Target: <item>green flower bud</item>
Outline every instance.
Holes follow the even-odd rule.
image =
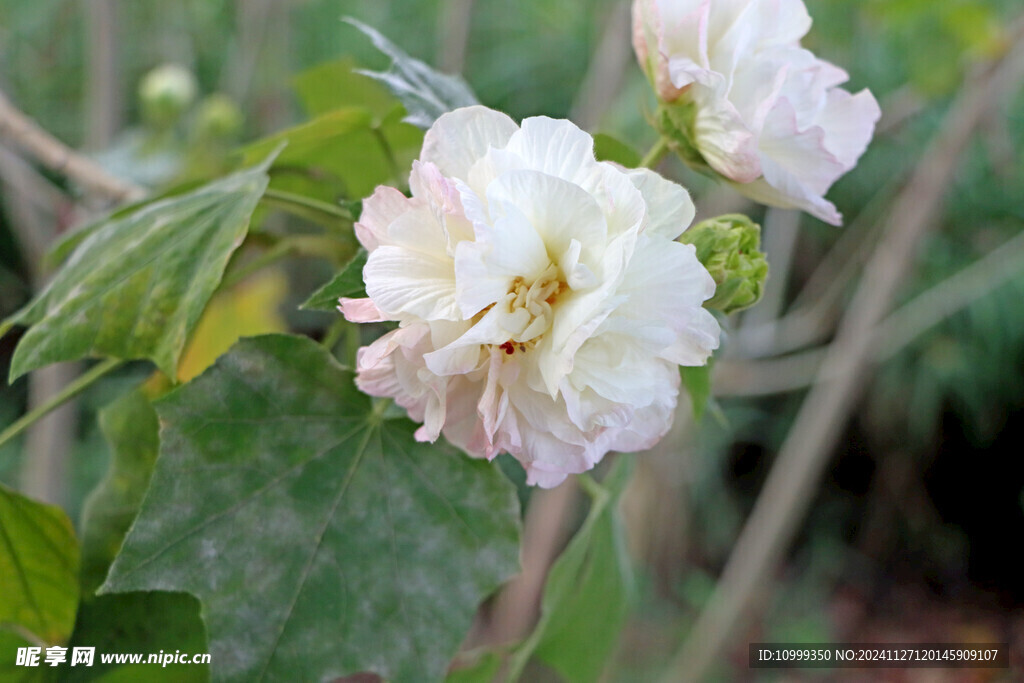
[[[194,102],[197,92],[196,80],[191,71],[179,65],[167,64],[151,70],[142,80],[139,87],[139,96],[144,120],[149,124],[159,129],[167,128],[176,123],[184,111]]]
[[[707,308],[715,309],[727,314],[753,306],[761,298],[768,271],[768,265],[764,253],[759,250],[760,240],[760,226],[744,215],[730,214],[702,221],[683,233],[678,241],[695,245],[697,258],[709,272],[716,283],[716,294],[703,305]]]
[[[238,106],[226,95],[219,93],[215,93],[203,99],[198,108],[195,121],[195,133],[198,138],[204,140],[231,140],[235,138],[241,133],[244,117]]]

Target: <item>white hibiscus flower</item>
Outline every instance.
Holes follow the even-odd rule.
[[[669,430],[677,401],[680,365],[703,365],[718,344],[719,326],[701,304],[714,294],[714,281],[695,257],[694,248],[674,241],[691,222],[695,211],[686,190],[647,169],[629,170],[594,160],[592,138],[568,121],[539,117],[524,120],[521,128],[501,113],[476,105],[441,116],[428,132],[411,176],[411,199],[391,187],[379,187],[366,202],[356,233],[370,254],[363,273],[369,299],[342,299],[340,308],[350,321],[395,320],[399,327],[358,352],[358,386],[370,395],[390,397],[420,423],[417,439],[434,441],[440,434],[472,455],[489,458],[505,450],[522,462],[531,484],[552,487],[569,475],[591,469],[609,450],[634,451],[649,448]]]
[[[634,48],[661,101],[682,107],[693,105],[685,134],[709,166],[734,184],[735,188],[756,201],[780,207],[801,209],[836,226],[842,223],[842,216],[824,196],[831,185],[856,164],[871,138],[881,110],[872,94],[865,89],[854,95],[836,86],[848,80],[846,72],[800,47],[799,42],[812,25],[802,0],[633,0]]]

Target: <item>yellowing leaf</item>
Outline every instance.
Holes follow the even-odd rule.
[[[284,273],[277,269],[261,271],[230,290],[217,295],[211,302],[201,319],[179,365],[178,382],[186,382],[200,374],[242,337],[285,331],[288,326],[278,311],[287,293],[287,283]]]

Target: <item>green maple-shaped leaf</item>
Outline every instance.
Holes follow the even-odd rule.
[[[353,377],[320,346],[302,337],[271,335],[242,340],[203,375],[156,403],[161,425],[161,451],[146,500],[101,591],[184,590],[199,597],[209,637],[214,680],[328,680],[358,671],[374,671],[394,682],[439,680],[469,627],[477,604],[518,567],[518,506],[512,487],[490,463],[472,460],[447,446],[416,443],[413,423],[386,419],[353,384]]]
[[[230,256],[245,238],[252,213],[268,182],[264,165],[235,174],[182,195],[149,204],[90,230],[46,289],[25,308],[0,326],[5,331],[13,322],[31,326],[18,345],[11,362],[11,380],[46,364],[92,356],[106,356],[124,359],[149,359],[170,376],[175,376],[178,359],[191,332],[220,281]]]

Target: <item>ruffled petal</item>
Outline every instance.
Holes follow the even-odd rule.
[[[393,319],[405,314],[428,320],[440,319],[457,320],[460,316],[456,302],[456,287],[454,265],[451,259],[438,257],[432,253],[394,246],[382,246],[370,253],[364,271],[367,293],[380,309]]]
[[[627,172],[628,177],[641,193],[646,209],[647,222],[644,230],[645,234],[661,236],[673,241],[688,228],[694,219],[696,210],[688,192],[677,184],[666,179],[650,169],[634,169]]]
[[[537,240],[535,246],[543,256],[539,262],[531,252],[531,261],[541,268],[531,276],[535,277],[545,270],[550,262],[548,255],[562,254],[570,247],[570,243],[574,238],[584,245],[583,262],[601,257],[601,246],[607,242],[607,223],[593,196],[578,185],[542,172],[521,170],[502,174],[489,186],[487,196],[492,210],[514,218],[508,225],[519,227],[524,219],[527,225],[531,226]],[[511,242],[507,246],[511,253],[519,251]],[[495,236],[488,236],[489,241]]]
[[[360,242],[368,251],[372,251],[382,244],[391,244],[387,234],[389,226],[412,207],[409,199],[395,188],[384,186],[378,186],[371,197],[364,200],[362,212],[360,219],[354,226],[355,233]]]
[[[340,308],[351,321],[397,320],[401,326],[357,353],[357,384],[370,394],[390,397],[421,425],[414,437],[430,442],[442,434],[472,456],[490,458],[504,449],[522,462],[531,484],[553,487],[569,474],[590,470],[612,448],[646,448],[669,429],[678,392],[677,359],[688,362],[717,344],[717,325],[701,307],[714,285],[693,256],[693,248],[671,241],[691,222],[695,210],[687,192],[649,170],[630,171],[594,159],[591,137],[570,123],[537,117],[516,129],[477,107],[439,118],[411,175],[412,199],[379,189],[369,201],[363,231],[370,252],[364,272],[368,299],[342,299]]]
[[[524,168],[572,181],[589,172],[596,163],[593,151],[593,138],[569,121],[540,116],[525,119],[520,130],[513,134],[505,150],[521,159]]]
[[[865,150],[873,135],[875,126],[881,115],[880,107],[872,94],[867,90],[863,90],[853,95],[844,90],[836,88],[829,92],[827,102],[818,123],[826,131],[825,146],[838,160],[847,171],[854,166]]]
[[[426,133],[420,157],[421,161],[433,163],[448,177],[466,178],[470,169],[477,160],[484,156],[491,147],[500,148],[505,147],[509,140],[519,127],[505,114],[478,105],[457,109],[440,116]]]

